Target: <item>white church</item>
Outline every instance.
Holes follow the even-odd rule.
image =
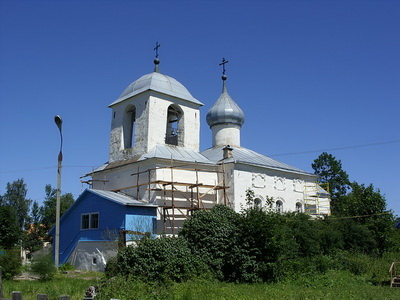
[[[221,64],[224,68],[222,79],[222,91],[215,103],[208,111],[206,119],[212,133],[212,147],[204,151],[200,151],[200,109],[204,104],[197,99],[177,80],[164,74],[160,73],[158,55],[156,55],[154,72],[144,75],[130,84],[116,100],[108,106],[112,109],[109,154],[109,161],[88,174],[92,178],[86,181],[92,190],[130,198],[138,203],[155,206],[157,213],[157,220],[155,228],[156,233],[176,234],[184,221],[196,210],[212,208],[215,204],[224,204],[237,211],[247,207],[246,198],[246,190],[254,191],[254,205],[262,208],[267,205],[267,199],[273,198],[273,208],[280,212],[293,211],[304,212],[314,216],[330,215],[330,203],[329,194],[317,184],[317,176],[255,152],[242,146],[240,136],[246,115],[230,96],[227,90],[225,70],[225,58]]]
[[[63,264],[67,262],[82,270],[103,271],[109,258],[116,255],[118,249],[146,235],[176,235],[182,226],[183,222],[197,210],[207,210],[218,204],[226,205],[238,212],[250,205],[263,209],[274,209],[278,212],[303,212],[316,217],[330,214],[330,200],[328,192],[321,188],[315,175],[272,159],[242,146],[240,135],[245,120],[244,113],[227,92],[225,69],[225,60],[220,64],[224,67],[222,78],[222,93],[207,113],[206,120],[212,132],[212,147],[200,152],[200,109],[203,105],[178,81],[159,72],[159,61],[156,54],[154,72],[144,75],[129,85],[117,99],[108,106],[112,109],[109,154],[109,161],[86,175],[83,181],[90,185],[78,198],[60,220],[59,263]],[[250,190],[254,195],[252,202],[247,204],[246,194]],[[55,236],[54,227],[49,234]]]

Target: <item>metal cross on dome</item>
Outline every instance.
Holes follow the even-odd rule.
[[[155,51],[156,54],[155,57],[158,58],[158,48],[161,46],[158,42],[157,40],[156,45],[156,47],[152,50],[156,50]]]
[[[225,65],[225,64],[229,62],[230,61],[225,60],[225,59],[224,57],[222,61],[219,65],[221,66],[222,64],[223,68],[223,75],[225,75],[225,70],[226,72]]]

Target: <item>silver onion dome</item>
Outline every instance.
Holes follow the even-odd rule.
[[[207,122],[210,127],[220,124],[232,124],[237,125],[241,127],[245,120],[243,111],[241,109],[234,101],[229,95],[226,88],[226,80],[227,78],[225,74],[222,76],[223,82],[223,88],[222,93],[212,108],[208,112],[206,118]]]

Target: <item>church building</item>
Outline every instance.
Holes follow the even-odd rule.
[[[206,119],[212,133],[212,147],[200,152],[200,114],[203,103],[197,99],[177,80],[160,72],[158,54],[154,62],[154,71],[141,77],[130,84],[117,99],[110,104],[111,111],[111,126],[109,148],[109,161],[85,176],[89,178],[85,182],[91,186],[84,192],[61,221],[61,231],[68,217],[74,215],[81,218],[79,232],[72,234],[74,241],[66,241],[69,250],[65,252],[62,261],[70,261],[80,251],[78,246],[91,241],[97,243],[95,248],[100,252],[101,240],[98,233],[96,242],[90,239],[89,230],[100,231],[111,230],[105,225],[110,224],[109,218],[119,218],[112,206],[102,206],[98,203],[112,202],[121,214],[129,214],[122,218],[114,230],[125,232],[132,238],[143,233],[176,235],[184,222],[196,210],[209,209],[218,204],[226,205],[237,211],[247,207],[246,192],[250,190],[254,193],[254,202],[249,204],[262,208],[271,206],[279,212],[295,211],[317,216],[330,214],[329,194],[317,184],[315,175],[275,160],[244,147],[241,144],[241,129],[245,121],[245,114],[228,93],[225,71],[226,59],[223,60],[222,91],[215,103],[208,111]],[[101,201],[96,202],[96,197],[100,197]],[[96,261],[106,260],[99,257]]]

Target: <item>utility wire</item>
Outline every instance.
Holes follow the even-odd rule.
[[[343,150],[359,148],[374,146],[379,145],[398,143],[400,142],[400,139],[396,140],[382,142],[379,142],[364,144],[355,145],[339,147],[314,150],[310,150],[299,152],[280,153],[276,154],[271,154],[267,156],[271,156],[269,157],[284,156],[302,154],[315,153],[331,151],[338,150]],[[0,173],[12,173],[32,171],[36,171],[48,169],[53,169],[57,168],[57,166],[53,166],[51,167],[46,167],[26,169],[9,171],[0,171]],[[90,168],[95,168],[98,166],[87,166],[69,165],[71,166],[65,165],[67,166],[63,166],[63,168],[83,168],[81,167]]]
[[[300,154],[315,153],[331,151],[338,150],[343,150],[359,148],[368,147],[372,146],[388,144],[399,143],[400,141],[400,140],[391,140],[393,141],[377,142],[373,143],[363,144],[348,146],[339,147],[322,149],[316,150],[311,150],[299,152],[281,153],[268,155],[268,156],[273,157],[280,156],[295,155]]]
[[[34,168],[17,170],[7,171],[0,171],[0,174],[5,173],[3,174],[10,173],[29,172],[36,171],[37,171],[49,169],[57,169],[57,166],[50,166],[52,167],[47,166],[49,167]],[[63,164],[63,168],[84,168],[82,167],[89,168],[95,168],[98,166],[88,166],[68,165],[64,166]]]
[[[389,215],[392,213],[390,212],[382,212],[384,213],[380,213],[365,215],[353,216],[337,217],[331,216],[328,218],[333,219],[345,219],[362,218],[374,216],[385,215]]]

